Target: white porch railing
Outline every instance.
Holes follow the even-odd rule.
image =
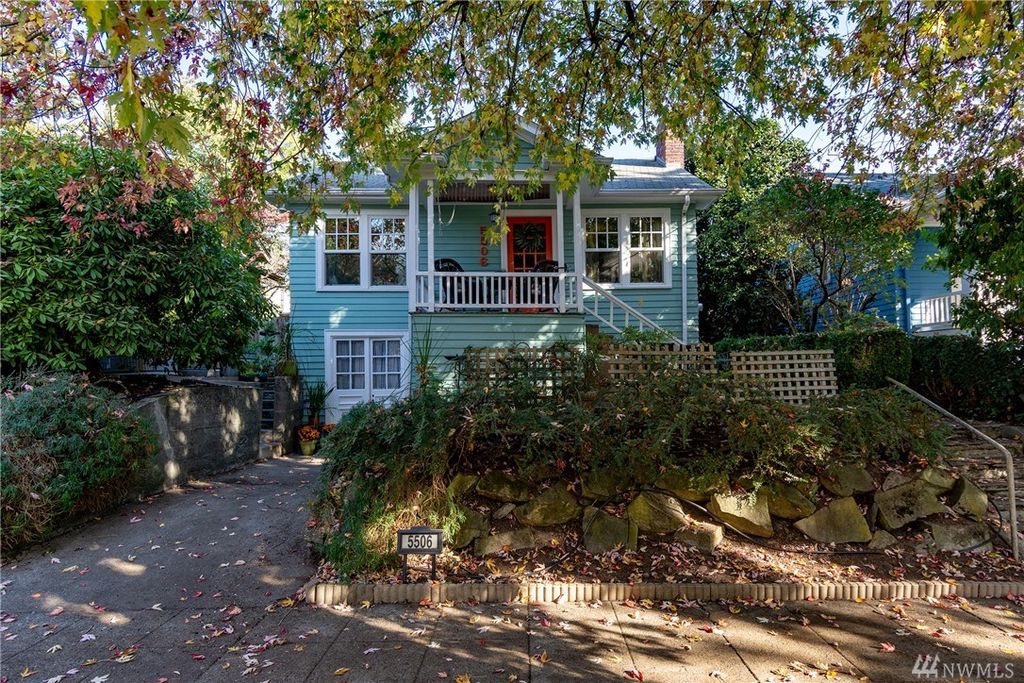
[[[432,274],[417,274],[416,279],[416,308],[428,311],[466,310],[473,311],[532,310],[548,312],[580,311],[576,274],[564,272],[553,273],[459,272],[436,272]]]
[[[582,310],[589,315],[601,321],[610,328],[620,334],[627,328],[636,328],[639,332],[650,331],[659,331],[664,333],[670,338],[667,340],[684,346],[683,341],[676,336],[645,316],[596,282],[585,276],[581,276],[582,294],[581,293]]]
[[[936,329],[953,327],[953,310],[960,302],[962,298],[962,292],[955,292],[940,296],[927,298],[920,301],[911,309],[913,329]]]

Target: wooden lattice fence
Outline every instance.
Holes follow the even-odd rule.
[[[746,381],[763,386],[778,399],[791,404],[803,404],[816,397],[833,396],[838,393],[833,350],[819,350],[768,351],[758,352],[734,352],[730,354],[730,363],[733,374],[739,381]]]
[[[581,352],[575,349],[560,347],[543,348],[516,347],[512,348],[467,348],[464,353],[462,375],[466,381],[480,383],[496,388],[518,382],[530,382],[544,395],[555,395],[581,386],[585,378]]]
[[[610,346],[604,353],[606,373],[612,384],[645,379],[653,373],[682,372],[715,373],[715,352],[710,344],[698,344],[684,345],[673,343],[636,345],[618,344]]]

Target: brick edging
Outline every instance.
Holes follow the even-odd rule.
[[[543,603],[558,602],[622,601],[630,598],[659,600],[690,599],[700,600],[745,599],[782,601],[815,600],[869,600],[938,598],[951,595],[972,599],[1024,593],[1024,581],[983,582],[966,581],[955,584],[937,581],[765,584],[693,583],[604,584],[566,583],[490,584],[481,583],[442,584],[343,584],[317,582],[314,578],[304,588],[306,602],[319,605],[332,605],[368,601],[377,604],[417,603],[424,600],[435,602],[463,602],[473,600],[484,603],[517,602]]]

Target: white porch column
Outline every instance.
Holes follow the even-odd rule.
[[[428,281],[427,285],[428,307],[428,311],[433,312],[434,306],[435,250],[434,193],[434,180],[428,180],[427,187],[427,261]]]
[[[566,267],[564,237],[564,201],[563,192],[559,189],[556,193],[555,240],[555,259],[561,268],[559,272],[558,293],[558,308],[559,312],[564,312],[566,295],[564,286],[565,282],[565,275]]]
[[[584,241],[579,186],[577,185],[573,197],[573,226],[574,248],[574,267],[577,291],[576,296],[578,312],[583,312],[583,287],[582,278],[585,273],[585,264]]]
[[[409,290],[409,312],[415,312],[418,304],[419,295],[418,260],[418,182],[410,188],[408,199],[409,210],[406,228],[406,244],[407,274]]]

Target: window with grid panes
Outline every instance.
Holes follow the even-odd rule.
[[[658,216],[635,216],[630,218],[629,241],[629,263],[630,283],[660,283],[664,281],[664,261],[665,253],[663,220]]]
[[[618,216],[594,216],[585,218],[585,264],[587,277],[599,283],[615,283],[619,281],[621,265]]]
[[[359,285],[361,274],[360,227],[358,217],[326,218],[324,237],[324,284],[329,285]]]

